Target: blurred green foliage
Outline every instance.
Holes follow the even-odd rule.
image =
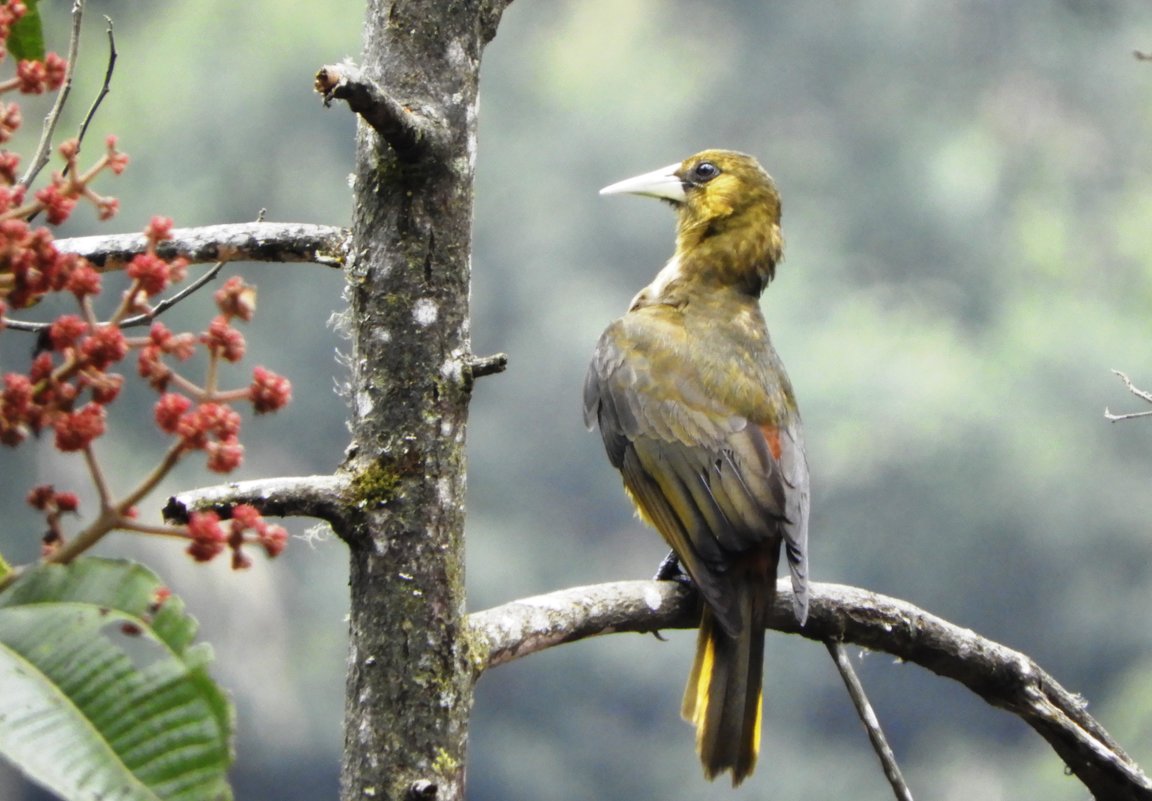
[[[902,597],[1027,653],[1092,704],[1092,710],[1146,768],[1152,769],[1152,632],[1144,621],[1152,596],[1152,426],[1106,423],[1101,411],[1140,409],[1108,370],[1117,366],[1152,388],[1152,67],[1131,55],[1152,48],[1152,8],[1120,0],[910,3],[647,0],[516,0],[486,56],[480,118],[472,331],[476,352],[508,351],[509,372],[478,382],[470,426],[469,586],[472,609],[563,586],[651,574],[664,548],[632,515],[597,438],[581,428],[578,393],[592,343],[672,251],[672,216],[656,202],[595,196],[599,186],[716,146],[756,153],[784,193],[787,257],[763,306],[802,403],[813,470],[813,575]],[[310,89],[314,69],[359,51],[361,4],[178,2],[91,0],[71,125],[75,127],[104,74],[103,13],[114,18],[121,61],[93,135],[115,132],[134,161],[123,177],[100,187],[122,199],[115,230],[139,230],[153,212],[171,214],[180,226],[252,219],[265,206],[270,219],[346,223],[354,121],[343,107],[324,111]],[[678,706],[693,638],[674,632],[668,642],[621,636],[556,649],[495,671],[480,683],[469,774],[472,799],[891,797],[824,649],[793,637],[769,637],[764,753],[758,773],[738,791],[703,781]],[[333,798],[341,735],[346,587],[343,547],[333,541],[294,542],[281,560],[235,576],[222,564],[192,566],[173,546],[120,536],[104,550],[135,549],[184,596],[218,655],[217,677],[235,691],[239,715],[238,798]],[[914,790],[938,799],[1079,799],[1085,794],[1031,729],[921,669],[862,654],[858,665]],[[247,476],[331,471],[347,443],[336,353],[347,345],[324,323],[341,305],[341,277],[318,267],[234,266],[260,285],[261,309],[251,327],[252,360],[294,377],[297,403],[276,418],[249,422]],[[51,478],[60,486],[83,482],[78,467],[30,450],[2,456],[0,551],[14,561],[34,558],[39,522],[21,506],[26,485]],[[107,456],[127,480],[148,465],[160,438],[121,419],[124,448]],[[48,49],[64,50],[68,3],[44,5]],[[169,325],[195,326],[207,317],[207,297],[172,311]],[[29,346],[9,332],[0,338],[3,365]],[[193,464],[165,489],[212,481]],[[83,213],[64,235],[97,230]],[[0,778],[0,797],[19,798],[17,787]]]
[[[22,0],[25,10],[24,14],[11,28],[6,44],[8,51],[15,60],[40,60],[44,59],[45,49],[43,27],[38,8],[39,4],[38,0]]]

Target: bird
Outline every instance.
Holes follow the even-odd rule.
[[[704,150],[676,164],[606,186],[600,193],[651,196],[672,204],[677,214],[675,254],[634,298],[625,314],[608,325],[596,344],[583,387],[584,419],[590,430],[598,425],[610,463],[620,471],[625,489],[641,519],[656,529],[672,549],[671,555],[703,601],[695,656],[680,712],[696,729],[696,749],[709,781],[728,770],[735,787],[754,771],[760,747],[765,626],[774,598],[780,554],[783,549],[791,577],[793,614],[801,626],[808,616],[808,528],[810,485],[801,421],[792,385],[772,344],[759,301],[783,257],[780,196],[773,180],[753,156],[727,150]]]

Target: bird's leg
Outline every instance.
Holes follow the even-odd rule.
[[[674,550],[670,550],[659,565],[653,579],[657,581],[673,581],[691,590],[696,590],[695,583],[683,568],[679,558]],[[660,631],[651,632],[658,640],[667,641]]]
[[[683,567],[675,551],[671,550],[660,563],[653,579],[659,581],[674,581],[680,583],[689,588],[695,588],[694,583]]]

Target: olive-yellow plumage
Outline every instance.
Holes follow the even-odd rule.
[[[669,167],[609,186],[602,193],[635,193],[666,199],[676,207],[678,218],[675,255],[650,284],[637,294],[626,314],[608,326],[596,347],[583,390],[587,425],[598,424],[611,463],[621,471],[626,491],[644,520],[656,528],[672,548],[704,600],[696,657],[683,699],[682,714],[697,727],[697,748],[708,778],[729,770],[736,785],[753,771],[759,750],[765,621],[774,596],[777,565],[782,546],[792,575],[795,615],[802,624],[807,616],[807,534],[809,482],[800,420],[790,382],[773,347],[758,302],[782,257],[779,196],[771,179],[750,155],[710,149]]]

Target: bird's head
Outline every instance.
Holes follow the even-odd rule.
[[[679,163],[610,185],[601,190],[601,194],[634,194],[655,197],[670,202],[678,212],[677,257],[725,264],[731,270],[755,272],[760,278],[758,292],[773,276],[776,263],[781,260],[783,243],[780,231],[781,202],[773,180],[752,156],[728,150],[705,150]]]

